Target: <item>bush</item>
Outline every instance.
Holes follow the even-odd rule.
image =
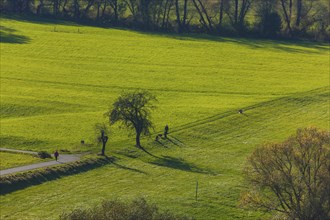
[[[48,158],[52,158],[50,154],[48,152],[44,151],[40,151],[39,153],[38,151],[38,157],[44,159]]]
[[[64,213],[60,215],[60,220],[73,220],[77,219],[84,220],[115,220],[119,219],[124,220],[155,220],[153,219],[161,220],[165,220],[192,219],[185,216],[179,216],[172,213],[168,211],[160,212],[158,208],[155,204],[148,204],[144,198],[139,198],[134,200],[129,204],[121,202],[117,200],[104,201],[101,205],[94,207],[90,209],[76,209],[68,213]]]
[[[279,14],[275,12],[271,12],[273,13],[265,14],[263,15],[259,24],[258,24],[262,35],[268,37],[272,38],[276,38],[281,31],[282,27],[282,23],[281,18]]]

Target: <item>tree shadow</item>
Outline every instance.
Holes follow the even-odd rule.
[[[163,157],[148,163],[159,166],[166,167],[179,170],[196,173],[206,174],[213,175],[217,175],[215,172],[205,169],[199,167],[193,164],[188,162],[181,158],[177,158],[169,156],[165,156]]]
[[[132,168],[125,166],[119,164],[115,162],[112,162],[112,164],[113,164],[118,168],[126,170],[135,172],[143,174],[148,174],[146,172],[133,168]]]
[[[142,146],[138,148],[142,150],[142,151],[155,158],[161,158],[157,156],[148,151],[143,147]]]
[[[273,49],[291,53],[317,54],[321,52],[328,52],[328,48],[329,44],[324,42],[316,42],[304,40],[294,39],[286,39],[282,38],[276,39],[271,39],[256,37],[248,37],[226,36],[222,36],[206,34],[189,33],[185,34],[172,33],[158,32],[148,32],[133,30],[134,31],[141,34],[145,34],[163,37],[172,38],[177,40],[188,41],[209,41],[223,43],[227,42],[232,43],[239,44],[248,47],[252,49]]]
[[[6,43],[21,44],[28,43],[30,40],[30,38],[22,35],[15,34],[16,30],[11,28],[5,27],[1,25],[0,26],[0,42],[2,43]]]

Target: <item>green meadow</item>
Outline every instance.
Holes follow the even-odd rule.
[[[283,140],[301,127],[314,126],[329,130],[329,46],[325,44],[296,41],[279,41],[213,37],[205,35],[167,35],[106,28],[83,26],[71,23],[1,17],[1,147],[27,150],[52,152],[56,149],[67,150],[74,153],[87,151],[98,152],[101,148],[95,144],[94,124],[107,121],[104,114],[122,91],[148,90],[158,97],[157,108],[153,113],[153,119],[156,129],[153,135],[142,140],[142,144],[149,154],[134,148],[134,137],[129,137],[129,131],[113,126],[105,154],[117,158],[115,163],[83,173],[31,187],[1,196],[1,219],[56,219],[62,211],[69,211],[76,207],[89,207],[105,199],[115,199],[129,200],[141,196],[165,209],[181,214],[186,214],[197,219],[246,219],[267,218],[267,215],[239,207],[239,197],[246,188],[242,171],[247,157],[256,146],[266,142]],[[153,137],[162,131],[167,123],[170,128],[169,139],[155,142]],[[195,200],[196,179],[199,185],[198,201]],[[238,114],[238,109],[244,109],[245,114]],[[79,143],[85,139],[85,146]]]
[[[2,170],[20,166],[22,166],[35,163],[43,162],[47,161],[46,160],[39,158],[35,156],[26,154],[14,153],[0,151],[0,169]]]

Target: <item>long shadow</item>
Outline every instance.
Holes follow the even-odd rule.
[[[118,164],[119,163],[112,162],[112,164],[113,164],[117,167],[121,169],[122,169],[135,172],[144,174],[148,174],[146,172],[133,168],[132,168]]]
[[[155,165],[180,170],[189,172],[205,174],[216,175],[216,173],[209,170],[203,169],[191,163],[187,162],[183,159],[181,158],[177,158],[169,156],[165,156],[149,163]]]
[[[140,149],[149,155],[155,158],[161,158],[153,154],[148,151],[143,147],[142,146],[138,149]]]
[[[198,34],[194,33],[184,34],[173,33],[161,32],[148,32],[136,30],[131,30],[140,34],[145,34],[176,39],[176,40],[189,41],[201,41],[223,42],[227,42],[239,44],[246,46],[253,49],[275,49],[283,51],[290,53],[305,53],[309,54],[323,52],[328,52],[329,44],[326,42],[315,42],[303,40],[291,39],[269,39],[254,37],[247,37],[227,36],[223,36],[204,34]],[[305,50],[307,49],[313,49],[318,51]],[[300,48],[291,48],[293,47],[302,47]]]
[[[30,38],[22,35],[15,34],[16,30],[11,28],[3,27],[5,26],[0,25],[0,42],[3,43],[21,44],[24,44],[30,42]]]
[[[51,24],[49,25],[61,24],[65,25],[66,24],[74,25],[77,24],[70,20],[65,20],[57,18],[50,16],[46,16],[40,17],[36,15],[20,15],[14,14],[4,13],[1,15],[1,19],[2,18],[19,21],[24,22],[34,23],[37,24]]]
[[[26,21],[41,24],[47,24],[54,25],[58,24],[69,25],[80,25],[103,28],[107,29],[109,28],[121,30],[126,30],[133,31],[140,34],[151,35],[163,37],[172,38],[177,40],[192,41],[201,41],[199,40],[218,42],[229,42],[243,45],[253,49],[275,49],[283,51],[290,53],[304,53],[309,54],[329,51],[329,43],[325,42],[315,42],[303,40],[283,39],[269,39],[257,37],[252,36],[248,38],[233,36],[223,36],[204,34],[188,33],[190,34],[182,34],[165,32],[155,32],[132,29],[128,29],[124,27],[113,27],[109,25],[104,26],[88,20],[78,21],[71,19],[64,20],[62,19],[52,17],[46,18],[48,17],[28,16],[20,16],[4,14],[2,17],[15,20],[22,21]],[[24,36],[18,35],[18,42],[25,40]],[[293,47],[301,47],[299,48],[291,48]],[[312,50],[307,50],[305,49],[314,49]],[[7,38],[7,40],[11,40]]]

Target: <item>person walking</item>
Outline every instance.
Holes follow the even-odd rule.
[[[57,150],[56,150],[54,154],[55,159],[57,162],[59,155],[59,154]]]
[[[166,125],[164,131],[164,138],[167,138],[167,136],[169,129],[168,125]]]

